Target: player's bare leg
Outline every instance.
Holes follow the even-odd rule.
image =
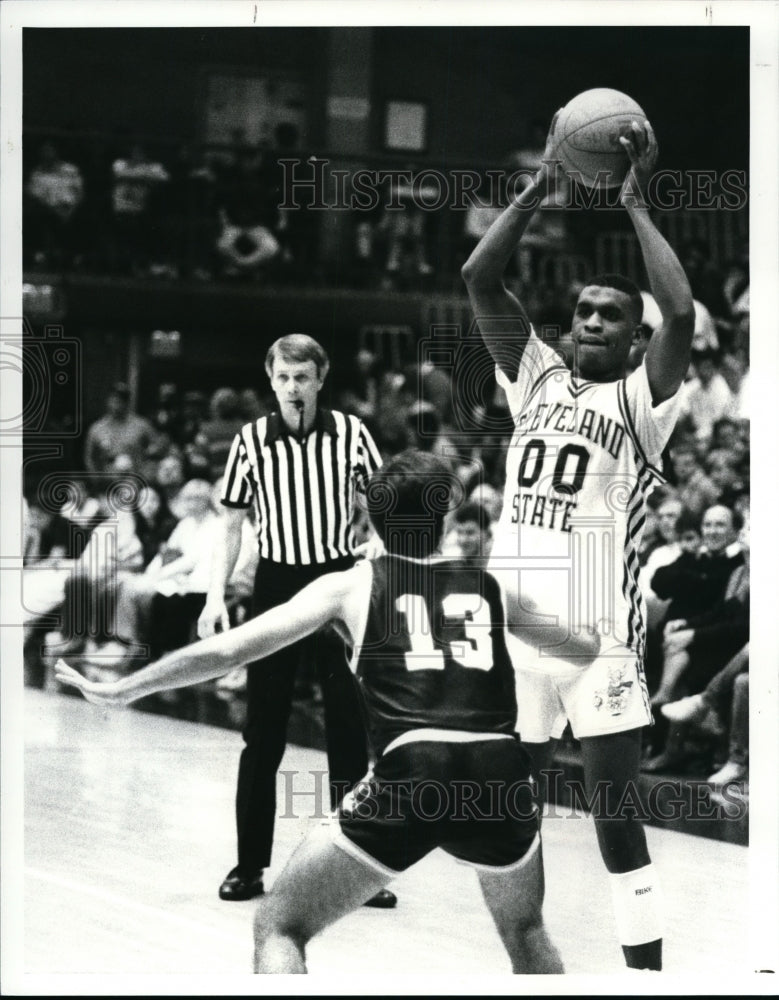
[[[532,765],[531,773],[535,782],[536,791],[534,795],[534,801],[539,813],[539,818],[543,816],[545,804],[549,801],[549,784],[554,780],[554,776],[550,774],[558,740],[551,739],[541,743],[534,743],[522,741],[521,745],[531,759]]]
[[[333,843],[331,830],[321,824],[313,830],[296,851],[276,880],[270,892],[260,899],[254,918],[254,972],[259,973],[306,973],[305,950],[308,941],[326,927],[360,906],[386,885],[389,879],[348,854]]]
[[[658,970],[662,967],[662,940],[657,889],[642,823],[633,813],[630,806],[620,809],[620,803],[626,802],[626,791],[636,803],[641,747],[641,729],[581,739],[587,798],[593,802],[593,815],[601,854],[610,875],[619,935],[628,967]],[[600,782],[605,795],[596,794]]]
[[[483,895],[499,934],[511,960],[512,970],[515,974],[559,974],[565,971],[558,952],[549,937],[543,922],[542,909],[545,888],[540,838],[527,856],[511,868],[499,868],[494,870],[478,869],[478,876]]]

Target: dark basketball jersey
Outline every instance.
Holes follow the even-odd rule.
[[[506,648],[503,626],[505,619],[498,583],[484,568],[464,559],[422,563],[386,555],[372,563],[373,579],[365,631],[354,668],[362,688],[375,750],[380,754],[389,743],[405,732],[423,727],[482,733],[514,733],[516,718],[515,676]]]

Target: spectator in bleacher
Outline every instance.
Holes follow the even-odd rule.
[[[258,224],[250,225],[240,225],[232,222],[224,212],[220,217],[221,231],[216,242],[216,250],[221,260],[221,273],[226,277],[258,280],[268,275],[270,266],[279,256],[280,246],[274,235],[265,227]]]
[[[739,466],[739,456],[729,449],[720,448],[710,451],[707,460],[706,470],[709,477],[719,491],[718,502],[729,507],[734,507],[737,499],[747,491],[747,486],[740,475]]]
[[[665,663],[660,687],[655,698],[655,704],[663,704],[676,696],[680,685],[691,691],[700,690],[711,677],[716,669],[740,648],[749,637],[749,571],[746,563],[733,570],[722,598],[708,610],[683,620],[666,623]]]
[[[128,156],[116,159],[112,166],[113,185],[112,190],[112,206],[114,225],[114,259],[121,271],[129,270],[138,277],[148,275],[155,256],[159,257],[163,246],[163,241],[159,232],[153,196],[155,189],[169,181],[169,174],[163,165],[147,156],[142,144],[134,143]]]
[[[427,360],[423,360],[418,367],[418,381],[420,397],[433,405],[441,421],[442,427],[451,431],[453,418],[453,386],[451,374]]]
[[[79,234],[79,210],[84,198],[83,178],[77,165],[62,160],[54,143],[46,142],[41,147],[38,162],[31,172],[25,186],[24,247],[25,263],[33,263],[38,266],[60,267],[72,265]]]
[[[198,436],[201,426],[208,416],[208,400],[204,392],[196,390],[190,390],[184,393],[181,405],[177,431],[176,444],[183,448],[194,443]]]
[[[85,463],[87,471],[94,474],[108,472],[118,455],[128,455],[135,471],[140,473],[148,457],[154,452],[160,441],[150,421],[134,412],[130,405],[130,391],[125,383],[115,383],[111,388],[106,400],[106,413],[89,427],[86,438],[85,451]]]
[[[282,209],[278,207],[287,199],[288,192],[284,190],[285,176],[284,167],[279,161],[286,158],[300,156],[300,134],[297,126],[291,122],[279,122],[273,130],[273,147],[264,151],[260,171],[267,207],[266,222],[280,246],[279,263],[281,273],[310,283],[320,266],[317,259],[318,241],[318,220],[321,214],[310,209],[315,194],[309,189],[296,190],[294,194],[295,209]]]
[[[720,451],[727,452],[745,483],[745,488],[748,484],[748,466],[750,446],[749,435],[749,422],[725,417],[715,423],[713,427],[709,453]]]
[[[502,212],[505,205],[505,173],[499,190],[493,183],[494,174],[490,177],[481,177],[474,199],[470,201],[465,216],[460,251],[459,268],[466,261],[492,224]]]
[[[643,306],[641,325],[644,329],[644,335],[647,341],[662,324],[662,315],[654,297],[650,292],[642,290],[641,294]]]
[[[733,416],[741,420],[749,420],[751,407],[750,400],[750,373],[747,356],[744,350],[737,351],[723,355],[720,368],[721,373],[728,385],[734,399]]]
[[[215,266],[213,250],[219,227],[219,221],[216,209],[216,173],[201,150],[185,143],[179,149],[170,169],[171,178],[166,200],[166,214],[171,262],[179,274],[206,281],[212,276]]]
[[[146,484],[141,494],[135,516],[135,529],[142,546],[143,556],[143,566],[146,567],[157,554],[172,532],[177,523],[177,519],[170,510],[163,494],[151,484]]]
[[[711,314],[718,317],[727,317],[729,313],[728,306],[723,290],[724,279],[722,274],[710,259],[708,247],[702,240],[690,240],[684,245],[680,257],[692,291],[693,298],[703,303]]]
[[[736,782],[746,782],[749,774],[749,673],[747,669],[733,680],[733,694],[729,726],[727,758],[722,766],[713,774],[708,777],[707,782],[713,786],[711,797],[715,802],[721,796],[723,787],[730,786],[731,800],[733,791],[732,784]],[[748,658],[748,644],[745,650]],[[746,785],[742,790],[746,793]]]
[[[647,506],[645,521],[641,540],[637,552],[639,565],[643,566],[652,550],[663,543],[664,539],[660,532],[658,516],[659,497],[653,496]]]
[[[477,200],[471,203],[467,209],[463,229],[462,251],[461,255],[464,262],[470,255],[492,224],[501,213],[502,209],[499,205],[484,204]]]
[[[182,516],[161,551],[149,565],[147,573],[155,589],[151,607],[149,637],[152,659],[158,659],[164,652],[187,644],[194,636],[193,627],[204,605],[210,577],[211,558],[219,519],[214,506],[212,483],[202,480],[190,480],[182,488],[178,505]]]
[[[749,642],[747,642],[709,682],[701,692],[664,705],[660,711],[675,726],[690,726],[716,737],[727,734],[728,740],[727,758],[722,767],[708,778],[708,782],[716,787],[744,780],[748,774],[749,736]]]
[[[239,399],[242,416],[245,422],[253,422],[269,412],[268,407],[264,405],[259,395],[255,389],[251,388],[245,388],[239,392]]]
[[[718,351],[720,346],[716,323],[710,312],[702,302],[694,300],[695,323],[692,347],[692,352]]]
[[[233,388],[220,388],[212,394],[209,404],[210,417],[200,425],[195,443],[204,453],[208,462],[209,478],[212,482],[219,478],[225,468],[231,445],[236,435],[246,422],[241,411],[239,394]]]
[[[157,432],[159,441],[159,455],[165,455],[178,439],[180,418],[177,386],[170,382],[166,382],[158,384],[150,416],[150,421]]]
[[[652,335],[662,322],[662,317],[654,297],[648,292],[642,291],[643,310],[639,333],[631,347],[628,359],[628,371],[631,373],[637,369],[643,361]],[[572,359],[566,363],[571,368]]]
[[[452,558],[463,558],[467,559],[485,557],[489,554],[492,542],[491,521],[488,511],[482,504],[468,500],[457,508],[450,517],[443,543],[443,554]]]
[[[437,411],[431,403],[422,400],[413,402],[406,412],[407,436],[408,446],[434,454],[444,462],[454,471],[459,461],[458,450],[454,442],[442,427]]]
[[[388,204],[400,204],[400,208],[386,208],[377,227],[377,232],[386,244],[383,285],[387,289],[396,287],[399,278],[406,277],[410,271],[421,277],[431,276],[434,270],[429,260],[427,242],[430,213],[420,207],[419,201],[435,199],[438,193],[434,185],[423,185],[415,192],[413,184],[406,181],[393,179],[390,183],[389,199]]]
[[[175,510],[180,512],[180,518],[171,532],[139,576],[124,581],[118,595],[117,610],[117,633],[127,648],[127,655],[137,666],[144,658],[142,652],[145,645],[151,648],[153,660],[167,649],[178,648],[173,643],[184,645],[191,640],[191,629],[203,605],[209,576],[211,554],[218,518],[213,506],[211,484],[205,481],[191,480],[182,486]]]
[[[660,695],[654,702],[670,725],[663,752],[646,766],[650,770],[666,769],[683,762],[687,728],[690,722],[695,722],[714,735],[722,734],[727,712],[726,703],[733,694],[733,684],[739,674],[748,669],[749,614],[749,532],[746,523],[738,536],[744,560],[730,574],[724,594],[708,611],[685,620],[670,636]],[[676,702],[680,694],[688,696]]]
[[[749,244],[745,242],[735,257],[727,262],[723,283],[723,294],[729,309],[727,316],[733,316],[735,304],[749,287],[750,281]]]
[[[395,454],[409,447],[413,438],[409,424],[409,411],[415,400],[414,387],[410,386],[406,374],[397,371],[389,370],[382,374],[377,402],[377,412],[375,420],[376,443],[383,455]]]
[[[217,167],[217,181],[216,198],[218,209],[226,214],[230,221],[239,225],[274,225],[275,218],[268,216],[267,193],[261,176],[262,154],[259,148],[248,143],[244,134],[235,134],[236,143],[227,151],[225,160]]]
[[[503,503],[503,498],[501,492],[493,486],[488,483],[481,483],[474,487],[469,494],[468,499],[482,505],[486,509],[491,523],[497,522],[501,515]]]
[[[667,620],[675,620],[702,613],[712,607],[722,596],[733,571],[744,562],[743,550],[737,539],[744,519],[737,511],[716,504],[706,509],[701,522],[701,543],[694,547],[683,541],[681,555],[673,562],[658,568],[652,577],[651,587],[659,597],[671,600]]]
[[[436,412],[442,435],[448,435],[452,432],[454,415],[453,384],[450,373],[426,359],[418,364],[408,365],[403,372],[406,389],[413,405],[423,404]]]
[[[726,381],[719,370],[719,355],[715,350],[707,349],[700,351],[693,350],[691,356],[695,377],[683,384],[680,393],[680,413],[689,415],[695,426],[698,436],[707,440],[711,438],[713,426],[722,417],[732,415],[734,408],[734,399]]]
[[[743,351],[729,351],[722,354],[720,361],[720,372],[725,380],[734,398],[739,396],[742,380],[748,369],[748,359]]]
[[[119,453],[111,462],[106,471],[110,479],[118,480],[126,476],[132,476],[135,472],[135,464],[131,456],[124,453]]]
[[[159,461],[154,476],[154,483],[165,505],[174,515],[178,519],[180,515],[177,508],[177,499],[186,480],[183,457],[175,452],[170,452]]]
[[[94,529],[84,550],[66,581],[62,617],[62,635],[67,643],[67,655],[76,655],[92,656],[116,636],[115,606],[117,589],[123,576],[140,572],[144,565],[144,549],[138,534],[135,512],[126,504],[113,502],[108,498],[107,484],[100,497],[102,520]],[[59,650],[58,655],[66,655]]]
[[[67,582],[89,542],[91,535],[103,519],[104,513],[98,498],[90,495],[82,478],[74,477],[69,481],[65,501],[57,504],[57,496],[36,497],[28,504],[31,539],[25,557],[22,579],[24,618],[24,661],[26,682],[38,687],[44,685],[45,669],[42,646],[52,629],[47,617],[62,607]],[[60,646],[65,642],[59,629],[56,638]],[[59,493],[62,487],[56,483],[55,490]]]
[[[728,508],[716,504],[705,512],[701,525],[702,543],[696,552],[684,552],[673,562],[656,570],[651,581],[652,589],[660,599],[669,601],[664,623],[664,664],[659,687],[652,699],[653,705],[658,706],[672,699],[680,676],[689,666],[688,648],[695,638],[694,628],[714,625],[725,612],[722,604],[732,596],[738,597],[738,607],[728,603],[727,613],[732,619],[732,632],[738,632],[737,620],[743,621],[744,572],[733,574],[745,566],[744,548],[737,540],[737,532],[742,526],[741,516]],[[706,644],[707,631],[695,644],[695,651]]]
[[[198,479],[202,479],[212,482],[214,477],[209,457],[196,441],[184,447],[185,472],[187,480]]]
[[[743,352],[748,357],[750,338],[750,290],[748,286],[734,305],[734,319],[732,339],[730,347],[733,352]]]
[[[654,513],[655,532],[652,542],[640,553],[639,560],[642,567],[641,574],[642,581],[650,579],[654,570],[675,560],[681,553],[678,540],[677,524],[684,508],[678,497],[670,492],[658,505]]]
[[[651,585],[655,572],[662,566],[670,565],[685,552],[696,552],[700,544],[700,519],[685,509],[675,494],[670,494],[658,505],[657,516],[658,531],[664,541],[651,550],[641,570],[640,583],[646,607],[646,645],[645,666],[648,686],[651,694],[657,689],[663,665],[663,626],[670,599],[659,597]]]
[[[42,512],[39,523],[39,559],[45,559],[52,563],[62,560],[79,559],[94,529],[103,518],[104,514],[98,497],[91,495],[83,478],[75,475],[68,483],[67,497],[59,508],[55,510],[48,497],[44,502],[43,508],[34,503],[33,508]]]
[[[221,264],[222,274],[229,277],[256,279],[266,275],[271,264],[281,255],[281,246],[273,231],[278,222],[278,211],[272,201],[272,195],[262,174],[262,152],[255,147],[241,146],[235,152],[233,162],[225,166],[220,173],[216,196],[221,231],[215,245]]]
[[[695,515],[701,515],[706,508],[717,501],[719,493],[716,487],[706,475],[698,461],[695,449],[690,444],[679,444],[671,450],[672,476],[677,493],[684,507]]]
[[[339,395],[339,405],[344,411],[353,413],[368,424],[372,434],[375,429],[375,419],[377,411],[380,386],[377,356],[371,351],[362,347],[357,353]]]

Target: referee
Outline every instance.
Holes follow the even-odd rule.
[[[253,603],[254,616],[284,602],[319,575],[350,568],[354,561],[354,540],[351,527],[356,492],[382,461],[370,434],[357,417],[320,408],[317,400],[330,364],[323,348],[308,335],[291,334],[274,342],[264,362],[279,410],[243,427],[233,440],[225,471],[222,504],[226,507],[222,543],[217,545],[206,604],[197,624],[201,638],[230,627],[224,592],[239,555],[242,525],[247,509],[254,503],[260,553]],[[368,771],[367,743],[356,686],[347,665],[344,644],[329,630],[267,658],[262,670],[247,670],[247,711],[239,769],[236,802],[238,862],[221,884],[219,894],[223,900],[245,900],[264,893],[263,872],[270,865],[276,807],[276,775],[284,752],[297,666],[303,651],[313,657],[323,694],[331,804],[332,808]],[[367,905],[394,907],[395,896],[385,889]]]

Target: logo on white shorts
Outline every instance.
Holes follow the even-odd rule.
[[[626,668],[624,664],[609,666],[608,677],[608,686],[605,692],[601,690],[594,693],[594,706],[599,710],[605,706],[610,714],[615,716],[621,714],[627,708],[630,692],[634,681],[625,679]]]

